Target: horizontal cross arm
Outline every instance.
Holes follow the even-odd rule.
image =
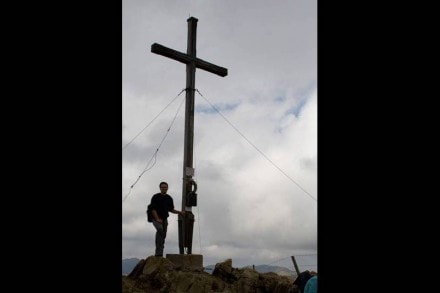
[[[221,67],[210,63],[198,58],[196,58],[196,67],[207,71],[218,75],[223,77],[227,75],[228,73],[228,72],[227,68]]]
[[[196,67],[218,75],[223,77],[227,75],[228,73],[226,68],[215,65],[198,58],[193,58],[187,54],[185,54],[156,43],[151,45],[151,52],[176,60],[183,63],[187,64],[195,60],[195,65]]]
[[[153,43],[151,47],[151,52],[167,57],[171,58],[178,61],[187,64],[189,63],[194,59],[192,58],[186,54],[180,52],[161,45],[156,43]]]

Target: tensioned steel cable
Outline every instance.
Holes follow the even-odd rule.
[[[241,136],[253,147],[268,161],[290,180],[294,183],[303,191],[308,195],[314,200],[317,201],[317,199],[315,198],[308,192],[299,184],[294,180],[286,173],[271,160],[257,147],[246,137],[218,110],[207,98],[202,95],[198,89],[195,90],[211,105],[211,106],[218,114],[222,116],[222,117],[233,129],[237,131],[237,133]]]
[[[124,202],[131,192],[131,191],[135,185],[140,179],[143,174],[149,170],[155,165],[156,161],[156,157],[159,150],[166,138],[169,133],[170,130],[175,121],[178,114],[185,100],[183,98],[182,100],[171,123],[166,132],[160,143],[155,152],[148,162],[145,168],[144,169],[133,184],[132,184],[128,193],[124,198],[122,201],[123,202]],[[152,166],[150,167],[148,167],[153,159],[154,159],[154,162]]]
[[[159,112],[159,114],[158,114],[136,135],[124,146],[123,145],[122,150],[123,150],[130,144],[144,131],[154,122],[154,120],[158,118],[162,112],[166,110],[185,90],[186,89],[182,89],[182,91],[174,98],[173,99],[168,105],[166,105],[164,109]]]

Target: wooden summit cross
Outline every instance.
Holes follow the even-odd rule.
[[[195,70],[199,68],[223,77],[227,75],[227,69],[210,63],[196,57],[196,32],[198,19],[191,17],[187,19],[188,25],[187,53],[182,53],[156,43],[152,44],[151,48],[151,52],[173,59],[186,64],[186,93],[184,143],[183,181],[182,194],[182,210],[186,210],[186,214],[183,218],[180,214],[178,218],[179,238],[179,248],[180,254],[184,254],[184,248],[187,248],[187,254],[191,254],[194,217],[191,210],[191,206],[196,206],[196,185],[192,177],[194,175],[193,162],[194,117]],[[194,185],[194,190],[191,189]]]

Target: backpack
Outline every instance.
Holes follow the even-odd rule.
[[[153,221],[153,217],[152,213],[151,208],[150,209],[151,204],[149,204],[146,211],[147,215],[148,222],[152,222]]]

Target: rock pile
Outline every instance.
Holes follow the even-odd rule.
[[[166,258],[162,258],[152,256],[140,261],[128,276],[122,276],[122,293],[167,292],[189,292],[193,293],[212,292],[248,293],[252,292],[259,293],[269,292],[274,293],[294,293],[298,292],[296,287],[288,277],[278,275],[274,273],[259,273],[253,269],[247,268],[241,269],[233,268],[231,259],[216,264],[212,275],[206,272],[198,270],[191,270],[178,267]]]

